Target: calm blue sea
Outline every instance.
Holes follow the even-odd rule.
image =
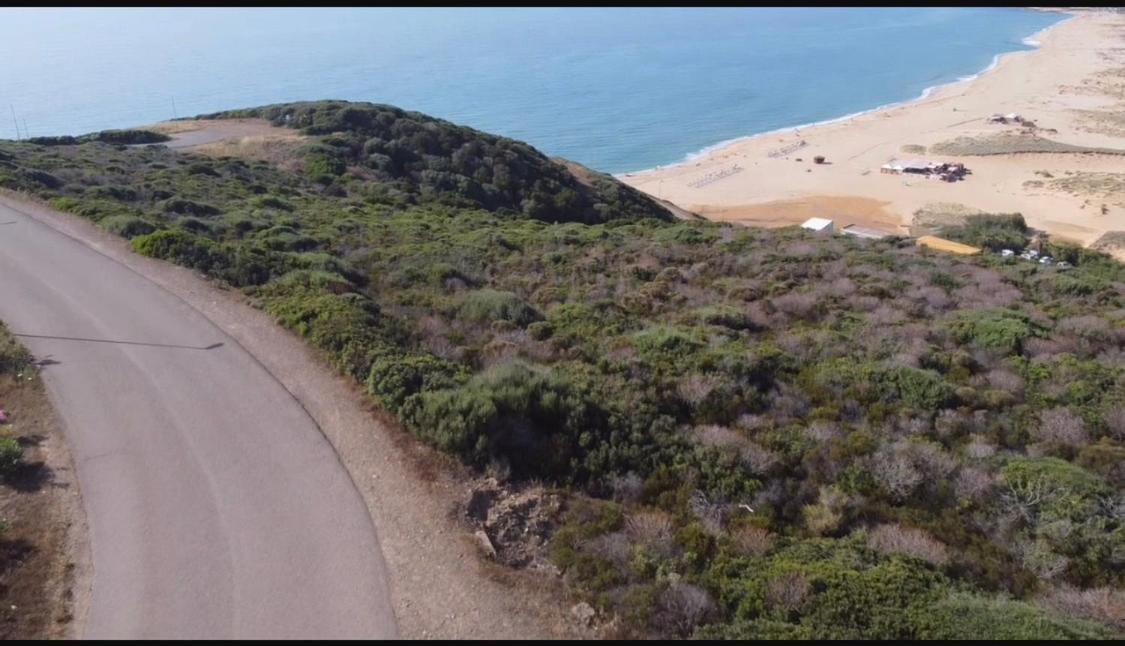
[[[644,8],[640,9],[546,8],[442,9],[394,8],[197,8],[0,9],[0,137],[27,135],[78,134],[233,108],[304,99],[336,98],[388,103],[525,141],[545,151],[615,174],[681,161],[689,154],[734,138],[833,118],[919,97],[926,89],[981,72],[1001,53],[1030,48],[1022,40],[1063,18],[1055,14],[1004,8]]]

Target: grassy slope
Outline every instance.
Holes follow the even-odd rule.
[[[703,222],[673,222],[662,208],[604,175],[583,183],[529,146],[385,106],[324,102],[273,106],[208,116],[261,116],[311,135],[294,173],[260,162],[186,155],[158,146],[0,144],[0,186],[28,191],[130,238],[138,251],[198,268],[253,295],[261,306],[318,347],[416,435],[479,466],[571,487],[575,500],[551,550],[580,595],[623,618],[630,634],[689,635],[700,625],[719,636],[907,637],[965,635],[964,616],[1000,635],[1099,636],[1107,629],[994,596],[1062,599],[1064,584],[1120,595],[1125,535],[1121,520],[1125,419],[1125,269],[1095,252],[1052,248],[1079,265],[1068,272],[1026,263],[938,256],[898,240],[813,239],[796,230],[754,230]],[[963,235],[1008,241],[1021,233],[1001,222],[964,230]]]

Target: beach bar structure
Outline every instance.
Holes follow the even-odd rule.
[[[937,250],[965,255],[976,255],[981,253],[981,249],[979,248],[930,235],[927,235],[917,238],[916,243],[917,245]]]
[[[904,160],[892,159],[881,167],[881,172],[891,174],[900,174],[904,173],[925,174],[932,172],[936,169],[937,164],[933,162],[925,160]]]
[[[823,218],[818,218],[814,217],[809,219],[801,225],[801,228],[809,230],[822,235],[832,235],[834,229],[832,220]]]

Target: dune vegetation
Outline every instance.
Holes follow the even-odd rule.
[[[512,482],[545,482],[568,499],[548,551],[570,588],[627,636],[739,638],[1087,638],[1123,636],[1125,608],[1125,268],[1102,253],[1033,239],[1018,214],[973,219],[948,235],[986,248],[1036,246],[1075,267],[1065,270],[987,253],[971,258],[934,253],[903,239],[816,238],[796,228],[765,230],[677,219],[644,195],[596,172],[576,174],[527,145],[387,106],[333,101],[279,105],[217,114],[205,118],[259,117],[308,135],[285,168],[262,161],[184,153],[159,145],[128,146],[97,140],[60,144],[0,142],[0,186],[36,196],[128,239],[137,252],[179,263],[246,292],[257,304],[318,349],[416,437]]]

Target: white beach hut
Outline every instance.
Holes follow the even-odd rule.
[[[829,219],[813,217],[809,219],[801,225],[801,228],[809,230],[822,235],[831,235],[833,232],[833,221]]]

